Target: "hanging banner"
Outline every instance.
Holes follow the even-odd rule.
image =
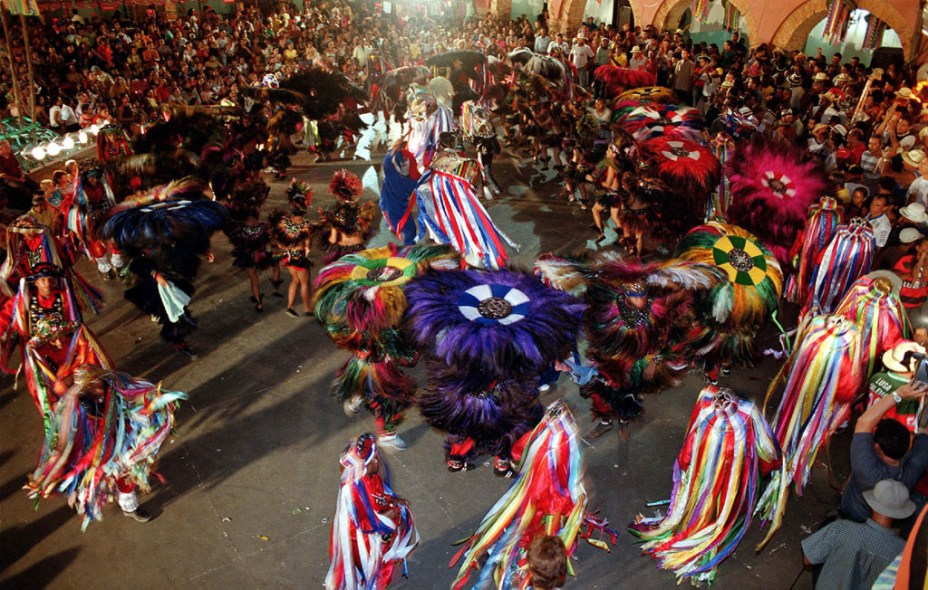
[[[7,9],[12,15],[41,16],[36,0],[3,0],[3,7]]]

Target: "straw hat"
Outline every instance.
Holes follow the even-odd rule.
[[[631,53],[634,54],[641,53],[642,50],[641,49],[638,45],[636,45],[631,49]]]
[[[829,80],[828,79],[828,75],[823,72],[817,72],[813,77],[813,81],[817,81],[821,82]]]
[[[873,281],[874,287],[882,290],[885,292],[892,292],[898,295],[903,285],[903,281],[898,275],[891,271],[887,270],[878,270],[867,274],[865,277]],[[888,289],[883,287],[888,285]]]
[[[910,228],[905,228],[900,231],[899,239],[902,244],[910,244],[919,240],[923,235],[917,229],[909,227]]]
[[[831,130],[831,128],[828,124],[820,123],[816,124],[812,130],[812,135],[815,135],[821,132],[827,132]]]
[[[925,152],[920,149],[913,149],[903,152],[901,155],[902,159],[905,164],[914,168],[918,168],[926,157]]]
[[[794,72],[787,77],[787,81],[791,87],[799,87],[802,83],[802,77],[798,73]]]
[[[900,373],[906,373],[911,372],[914,368],[913,366],[907,367],[902,363],[907,352],[915,352],[924,355],[926,351],[924,347],[912,341],[902,341],[892,349],[885,352],[882,357],[882,361],[885,368],[889,371]]]
[[[917,97],[909,87],[903,87],[894,93],[897,97],[902,98],[907,100],[912,99],[917,99]]]
[[[899,211],[902,216],[911,221],[918,223],[928,223],[928,214],[924,205],[917,202],[913,202],[906,206],[902,207]]]

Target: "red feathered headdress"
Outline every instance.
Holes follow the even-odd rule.
[[[355,202],[360,194],[363,187],[361,179],[356,175],[346,169],[341,169],[334,173],[329,184],[329,190],[338,200],[346,202]]]

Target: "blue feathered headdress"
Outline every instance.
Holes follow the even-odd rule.
[[[516,371],[540,371],[568,354],[575,342],[581,327],[581,317],[585,306],[573,297],[547,287],[533,276],[510,270],[493,271],[463,270],[428,274],[409,283],[406,291],[410,331],[418,346],[449,365],[485,372],[489,375],[509,376]]]

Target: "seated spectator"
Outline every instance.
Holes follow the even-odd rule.
[[[900,482],[890,479],[880,480],[872,489],[865,491],[863,496],[870,513],[865,523],[837,519],[802,541],[803,561],[806,566],[822,565],[815,580],[815,588],[851,590],[869,590],[882,572],[905,548],[905,541],[899,537],[893,527],[895,522],[909,518],[916,510],[915,504],[909,499],[907,488]]]

